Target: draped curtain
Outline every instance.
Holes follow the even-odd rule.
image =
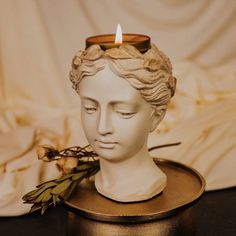
[[[167,149],[157,150],[153,154],[185,163],[198,169],[206,178],[208,190],[219,189],[236,185],[235,169],[236,165],[236,130],[235,126],[236,116],[236,45],[236,2],[232,0],[165,0],[151,0],[147,1],[137,0],[124,1],[120,0],[63,0],[0,0],[0,189],[0,215],[18,215],[27,212],[28,206],[21,205],[21,196],[40,182],[55,177],[58,173],[54,166],[40,163],[36,158],[35,147],[39,144],[48,143],[60,148],[72,145],[82,145],[87,142],[82,131],[79,115],[80,103],[78,95],[72,90],[68,77],[72,57],[79,50],[84,49],[86,37],[97,34],[114,33],[117,23],[121,24],[123,32],[147,34],[151,37],[151,41],[169,56],[173,64],[174,74],[178,80],[177,92],[164,121],[150,137],[149,146],[171,142],[182,141],[181,145]],[[35,176],[29,180],[30,175]]]

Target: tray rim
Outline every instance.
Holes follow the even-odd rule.
[[[179,162],[166,159],[153,157],[154,162],[158,165],[163,163],[171,166],[183,169],[189,172],[197,178],[201,186],[198,192],[190,199],[186,203],[180,204],[166,211],[162,211],[155,213],[146,214],[142,215],[133,215],[129,216],[125,215],[112,215],[96,212],[90,210],[86,210],[78,208],[73,204],[68,201],[70,200],[63,200],[63,204],[67,208],[74,213],[87,218],[99,221],[108,222],[127,223],[136,222],[134,223],[141,222],[145,222],[154,220],[158,220],[166,218],[181,212],[195,204],[202,196],[205,191],[206,182],[203,176],[195,169]],[[125,205],[126,204],[131,204],[129,203],[121,203]]]

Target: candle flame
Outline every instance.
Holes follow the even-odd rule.
[[[120,24],[118,24],[117,27],[116,32],[115,43],[117,43],[122,44],[122,30]]]

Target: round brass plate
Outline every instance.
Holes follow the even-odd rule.
[[[66,207],[82,216],[101,221],[114,222],[142,222],[151,220],[164,218],[174,214],[192,205],[197,200],[198,200],[203,193],[205,188],[205,182],[202,176],[195,170],[179,163],[167,160],[154,158],[155,162],[158,166],[167,176],[167,185],[163,192],[149,200],[132,203],[121,203],[105,198],[96,191],[93,180],[87,180],[80,184],[69,200],[65,201]]]

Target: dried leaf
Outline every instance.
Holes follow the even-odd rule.
[[[66,200],[69,198],[76,187],[78,183],[75,181],[71,184],[71,185],[69,189],[68,189],[62,194],[61,195],[65,201]]]
[[[44,191],[43,193],[42,193],[39,195],[38,196],[34,201],[34,203],[40,203],[44,197],[45,195]]]
[[[83,176],[84,172],[80,172],[75,174],[72,176],[72,181],[80,180],[78,179],[81,178]]]
[[[53,195],[53,205],[56,206],[56,202],[57,204],[60,200],[59,199],[59,195]]]
[[[29,201],[27,200],[31,201],[38,197],[41,194],[46,190],[49,188],[53,187],[57,185],[57,183],[51,181],[46,183],[45,183],[41,185],[39,189],[34,190],[24,195],[22,199],[25,201]]]
[[[91,165],[87,164],[82,164],[78,166],[77,166],[75,170],[77,171],[75,172],[82,172],[87,170],[91,168]]]
[[[51,189],[47,189],[44,193],[44,197],[42,199],[43,204],[44,203],[48,201],[52,198]]]
[[[41,209],[42,205],[41,207],[41,204],[34,204],[31,208],[29,212],[30,213],[34,212],[40,209]]]
[[[50,180],[45,182],[44,182],[36,186],[36,188],[41,188],[48,184],[53,183],[55,183],[55,180]]]
[[[42,214],[44,213],[49,206],[53,204],[55,207],[61,200],[61,198],[65,199],[69,198],[79,182],[88,177],[96,173],[99,169],[99,161],[93,158],[98,156],[91,148],[89,145],[82,148],[77,146],[64,149],[59,151],[52,147],[43,145],[39,157],[46,157],[51,160],[57,159],[61,157],[65,158],[69,157],[78,158],[77,167],[72,169],[73,173],[67,174],[60,178],[48,181],[38,185],[36,189],[31,191],[23,196],[24,203],[29,203],[34,205],[31,208],[30,212],[40,209]],[[80,159],[85,157],[87,161],[84,159]]]
[[[61,183],[59,184],[55,187],[53,189],[51,192],[52,194],[56,194],[57,195],[63,192],[71,185],[72,181],[73,180],[67,179],[65,180]]]
[[[43,215],[48,208],[51,204],[52,203],[48,202],[44,204],[43,205],[41,211],[41,215]]]

